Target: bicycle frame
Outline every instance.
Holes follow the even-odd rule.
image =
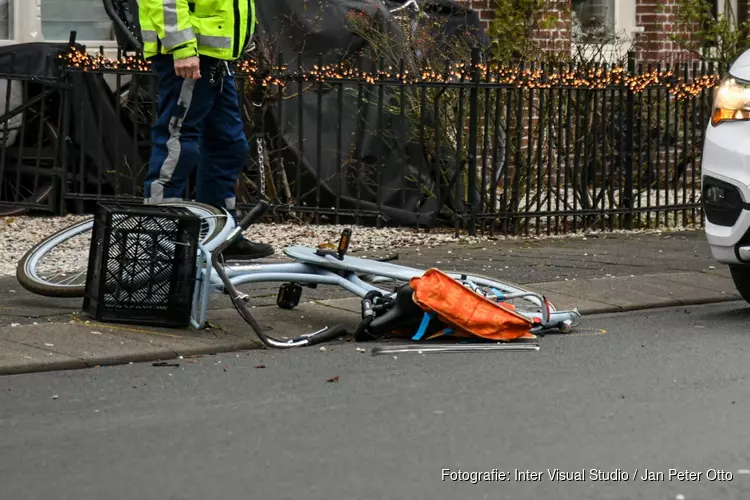
[[[371,261],[366,269],[358,269],[356,264],[347,269],[324,260],[319,263],[304,261],[316,254],[304,247],[294,247],[287,251],[293,259],[299,258],[303,261],[287,263],[265,263],[231,266],[219,263],[219,255],[237,236],[268,209],[268,204],[261,203],[237,225],[232,217],[226,212],[227,223],[217,236],[205,245],[199,244],[197,271],[197,285],[194,293],[191,322],[195,328],[204,328],[206,321],[209,293],[227,291],[238,311],[253,328],[265,344],[275,347],[293,347],[321,342],[323,337],[332,336],[336,331],[331,329],[319,332],[321,338],[315,338],[315,334],[284,343],[265,337],[246,305],[249,297],[237,290],[237,286],[250,283],[277,282],[337,286],[363,299],[371,292],[375,291],[385,296],[395,296],[396,292],[384,290],[364,281],[358,274],[369,274],[380,278],[406,282],[423,274],[423,270],[409,267]],[[499,281],[472,276],[470,280],[463,274],[447,272],[449,276],[466,282],[467,286],[474,287],[481,285],[493,287],[501,284],[502,291],[497,290],[503,300],[523,298],[540,307],[541,311],[521,313],[533,320],[538,320],[539,324],[535,329],[556,328],[563,330],[571,328],[581,320],[578,311],[558,311],[542,296]]]
[[[378,291],[386,296],[392,293],[369,284],[365,282],[354,273],[340,274],[316,265],[294,262],[290,263],[245,265],[239,266],[222,266],[232,286],[255,283],[270,282],[288,282],[302,284],[331,285],[340,287],[362,298],[370,291]],[[211,292],[220,292],[224,287],[224,283],[218,276],[211,264],[212,252],[206,249],[203,245],[199,245],[200,252],[198,260],[197,285],[194,294],[191,322],[195,328],[203,328],[206,322],[208,297]]]
[[[214,255],[218,248],[233,240],[241,228],[225,210],[226,223],[218,235],[205,245],[199,244],[196,279],[197,283],[194,293],[191,320],[191,324],[198,329],[205,327],[209,293],[220,292],[228,286],[232,288],[239,285],[263,282],[288,282],[339,286],[362,298],[371,290],[377,290],[387,296],[388,293],[364,282],[353,273],[346,277],[319,266],[296,262],[290,263],[281,263],[251,264],[231,266],[220,265],[227,281],[221,280],[221,274],[215,272]]]

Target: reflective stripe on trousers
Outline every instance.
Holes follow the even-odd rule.
[[[157,203],[163,201],[164,197],[164,185],[171,180],[180,158],[181,152],[180,136],[183,124],[192,103],[194,90],[196,81],[191,79],[184,79],[177,103],[177,106],[183,109],[182,115],[172,117],[169,124],[169,138],[166,143],[168,154],[161,167],[159,173],[159,177],[151,183],[151,195],[146,202],[151,203]]]

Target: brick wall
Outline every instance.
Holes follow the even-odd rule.
[[[696,56],[682,50],[670,40],[669,33],[674,33],[677,28],[675,21],[676,0],[617,0],[635,2],[636,25],[644,28],[643,32],[634,36],[636,43],[636,51],[638,60],[645,63],[652,62],[676,63],[696,60]],[[571,21],[561,14],[561,20],[553,30],[545,30],[538,33],[537,40],[543,49],[549,51],[565,51],[570,49],[571,43]],[[495,0],[458,0],[475,10],[487,29],[494,16],[494,6]],[[737,0],[737,18],[741,22],[750,20],[750,0]],[[564,5],[570,8],[570,0],[550,0]],[[720,4],[726,0],[717,0]],[[659,8],[660,3],[663,7]]]
[[[540,30],[536,33],[535,40],[544,51],[557,53],[562,52],[570,53],[572,40],[571,32],[572,28],[572,22],[570,16],[571,0],[549,0],[555,4],[553,11],[557,16],[558,20],[555,27],[548,29]]]
[[[560,19],[554,28],[545,30],[539,30],[534,38],[542,50],[550,52],[569,52],[571,44],[571,22],[568,14],[557,10],[558,16]],[[485,29],[489,29],[489,24],[495,17],[495,0],[457,0],[476,11],[484,25]],[[548,0],[551,2],[563,6],[565,11],[569,11],[571,0]]]
[[[638,44],[637,56],[639,60],[645,62],[653,62],[660,61],[671,63],[695,60],[696,56],[680,49],[678,45],[670,40],[670,36],[678,32],[679,28],[676,24],[675,13],[675,0],[636,0],[636,19],[637,25],[643,27],[644,32],[637,36]]]
[[[488,29],[490,21],[495,17],[494,15],[493,0],[458,0],[462,3],[466,5],[477,13],[485,28]]]
[[[648,62],[661,61],[671,63],[688,62],[698,60],[698,56],[684,51],[670,40],[670,34],[679,32],[680,27],[676,25],[676,0],[636,0],[636,7],[637,25],[644,27],[644,32],[638,37],[638,56],[641,61]],[[735,15],[740,23],[748,20],[750,4],[747,0],[737,0]],[[723,5],[726,0],[717,0],[719,5]],[[683,29],[681,34],[686,34],[690,29]],[[658,8],[658,4],[662,4],[663,8]]]

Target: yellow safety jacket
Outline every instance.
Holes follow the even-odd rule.
[[[145,59],[160,54],[171,54],[176,59],[183,59],[193,56],[203,55],[223,60],[237,60],[248,45],[257,23],[254,0],[139,0],[139,18]]]

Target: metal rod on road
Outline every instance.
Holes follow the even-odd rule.
[[[475,352],[500,350],[507,351],[539,351],[539,344],[470,344],[472,345],[463,344],[461,345],[448,345],[414,346],[410,345],[404,346],[382,347],[374,347],[371,352],[372,355],[381,355],[405,353],[451,352]]]

